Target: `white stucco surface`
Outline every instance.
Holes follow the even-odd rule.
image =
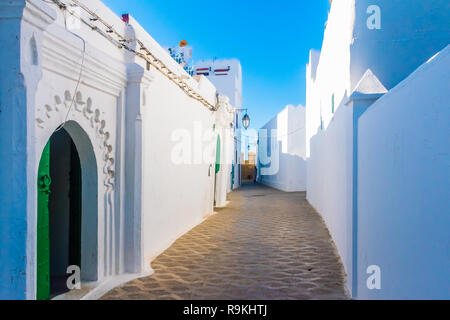
[[[42,151],[55,130],[63,125],[73,140],[80,156],[82,172],[82,280],[94,291],[125,278],[151,273],[151,261],[181,235],[213,213],[214,195],[214,173],[215,158],[206,160],[193,151],[189,162],[176,164],[171,156],[176,143],[172,138],[173,132],[180,130],[190,137],[191,147],[200,149],[201,156],[208,145],[212,145],[211,153],[215,154],[215,134],[208,136],[217,120],[216,114],[199,101],[192,98],[154,67],[148,68],[146,61],[118,46],[85,24],[72,25],[69,14],[65,15],[56,5],[36,0],[0,2],[0,44],[11,49],[2,51],[2,73],[0,93],[1,155],[6,164],[0,167],[0,178],[11,181],[11,187],[0,186],[0,230],[5,239],[0,248],[2,255],[8,258],[0,266],[0,299],[32,299],[36,298],[37,172]],[[126,24],[99,0],[80,0],[83,4],[125,36],[127,47],[136,48],[138,39],[177,76],[211,105],[217,105],[216,88],[204,77],[194,81],[133,18]],[[82,18],[97,25],[101,32],[108,34],[106,27],[83,10],[77,10]]]
[[[448,139],[450,131],[449,87],[450,79],[450,46],[425,64],[371,106],[359,119],[358,188],[358,290],[360,299],[450,299],[450,240],[449,236],[450,220],[450,171],[448,166],[450,158],[450,147]],[[382,273],[382,290],[368,290],[365,284],[367,276],[366,270],[371,265],[379,265]]]
[[[307,163],[307,198],[311,205],[322,215],[339,252],[347,274],[347,287],[351,286],[352,254],[352,179],[353,130],[352,132],[353,107],[345,105],[339,108],[326,131],[321,131],[310,140],[311,155]]]
[[[258,181],[269,186],[288,192],[305,191],[306,189],[305,130],[305,108],[301,105],[297,107],[290,104],[260,129],[258,157],[259,158]]]
[[[232,172],[231,171],[232,178],[227,188],[229,193],[232,189],[240,188],[241,182],[241,170],[240,165],[243,160],[241,157],[241,149],[245,141],[243,141],[244,136],[242,133],[242,118],[244,114],[241,109],[243,106],[243,90],[242,85],[243,79],[241,62],[237,59],[216,59],[214,60],[206,60],[197,62],[195,66],[194,70],[203,69],[209,69],[209,71],[203,75],[217,88],[217,90],[220,94],[228,97],[230,105],[235,109],[235,113],[229,122],[233,122],[234,134],[235,136],[234,141],[233,152],[234,154],[232,163],[230,163]],[[229,70],[229,71],[216,74],[215,70]]]
[[[367,26],[367,21],[371,15],[367,13],[368,6],[375,4],[369,0],[333,1],[324,34],[324,39],[319,58],[317,50],[311,52],[307,78],[307,152],[309,148],[309,140],[316,134],[322,119],[325,130],[333,117],[332,104],[334,95],[335,111],[352,91],[369,68],[373,73],[388,90],[392,88],[414,71],[418,67],[447,45],[450,38],[450,27],[448,23],[450,16],[450,3],[445,0],[430,0],[425,2],[421,0],[399,1],[383,0],[377,1],[376,5],[381,9],[381,29],[370,30]]]
[[[358,182],[362,180],[358,178],[358,119],[372,103],[389,90],[396,86],[422,64],[448,44],[450,37],[450,28],[448,24],[450,13],[448,1],[438,0],[422,1],[418,0],[406,1],[379,0],[376,4],[381,10],[381,29],[369,29],[366,22],[371,15],[367,10],[374,2],[364,0],[352,1],[333,1],[324,36],[324,41],[320,52],[313,50],[310,54],[310,62],[307,69],[306,116],[306,151],[308,159],[308,199],[323,217],[333,237],[347,272],[347,285],[354,298],[359,298],[358,289],[365,285],[365,271],[359,271],[358,266],[360,257],[358,249],[358,237],[361,233],[358,227]],[[386,176],[385,185],[389,185],[392,181]],[[384,150],[392,154],[395,150]],[[397,190],[399,197],[403,191]],[[375,238],[366,241],[376,242]],[[371,159],[377,160],[378,154]],[[375,130],[370,134],[377,135]],[[405,216],[404,223],[408,224]],[[381,290],[380,297],[384,296]],[[396,105],[403,102],[397,101]],[[408,118],[408,114],[402,116]]]

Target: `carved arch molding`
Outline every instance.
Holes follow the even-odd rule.
[[[77,113],[86,119],[90,123],[90,127],[94,130],[95,136],[97,140],[97,144],[102,152],[103,171],[104,177],[103,181],[107,194],[114,190],[115,178],[115,170],[114,168],[115,162],[112,144],[110,142],[111,135],[109,131],[106,130],[106,121],[101,118],[101,112],[99,108],[94,108],[92,99],[90,97],[84,102],[81,92],[78,91],[74,97],[72,95],[70,91],[66,90],[62,99],[60,95],[55,95],[53,105],[46,104],[43,109],[40,109],[40,114],[36,119],[37,128],[45,129],[47,122],[54,117],[59,115],[64,121],[69,111],[71,112]],[[68,117],[67,121],[77,121]],[[91,141],[94,147],[94,141]]]

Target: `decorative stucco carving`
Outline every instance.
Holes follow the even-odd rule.
[[[64,99],[57,95],[54,96],[54,105],[46,104],[42,110],[43,115],[36,117],[37,128],[45,129],[45,123],[57,114],[61,114],[66,115],[72,105],[71,112],[76,112],[80,114],[89,121],[91,128],[94,130],[95,136],[98,140],[97,145],[103,153],[103,173],[104,175],[103,182],[106,188],[106,193],[109,193],[114,190],[115,168],[114,169],[115,162],[114,158],[113,147],[110,141],[111,135],[107,130],[106,120],[101,119],[101,113],[100,109],[93,109],[93,102],[90,97],[84,102],[82,92],[77,92],[74,98],[68,89],[64,94]]]

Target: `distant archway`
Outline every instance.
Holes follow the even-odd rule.
[[[38,175],[37,254],[37,288],[36,297],[40,300],[48,299],[68,291],[67,284],[67,268],[74,265],[81,267],[81,280],[92,281],[97,280],[98,252],[98,223],[97,219],[98,211],[98,181],[97,164],[93,148],[88,136],[80,126],[74,121],[68,121],[63,128],[53,133],[45,147],[40,160]]]

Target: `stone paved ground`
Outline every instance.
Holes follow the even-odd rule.
[[[216,214],[178,240],[175,244],[155,260],[151,265],[155,271],[153,276],[136,280],[113,290],[101,299],[133,299],[160,300],[171,299],[208,300],[212,299],[223,300],[234,299],[238,300],[301,299],[346,299],[344,288],[344,271],[322,220],[305,199],[305,193],[285,193],[259,185],[247,185],[229,195],[230,204],[227,208],[218,210]]]

